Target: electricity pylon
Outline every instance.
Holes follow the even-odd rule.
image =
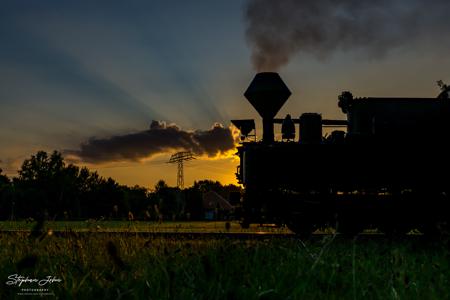
[[[177,186],[180,190],[184,188],[184,172],[183,167],[184,161],[187,161],[195,159],[191,151],[184,151],[173,154],[167,163],[177,163],[178,166],[177,171]]]

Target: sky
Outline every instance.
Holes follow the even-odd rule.
[[[274,55],[279,57],[282,50],[288,49],[288,59],[268,68],[279,73],[293,94],[277,116],[283,117],[288,113],[296,117],[305,112],[320,112],[324,118],[346,119],[337,106],[337,96],[347,89],[356,96],[435,97],[439,92],[436,81],[450,82],[449,23],[445,15],[447,4],[439,0],[427,9],[419,6],[427,1],[413,0],[396,0],[395,7],[384,3],[368,8],[362,5],[357,8],[351,0],[343,1],[349,5],[319,11],[311,2],[330,8],[330,1],[276,1],[278,7],[271,7],[269,1],[237,0],[230,1],[216,0],[88,1],[3,1],[0,10],[0,166],[7,175],[14,176],[24,159],[41,150],[49,151],[58,150],[71,157],[79,165],[88,167],[123,184],[151,187],[161,178],[172,186],[176,185],[176,166],[166,163],[172,154],[181,149],[179,144],[165,140],[165,146],[155,147],[155,139],[169,131],[184,145],[188,143],[198,158],[185,164],[185,186],[191,185],[194,180],[208,179],[237,184],[234,175],[239,158],[233,156],[234,146],[212,142],[229,128],[231,119],[254,118],[260,127],[260,117],[242,95],[257,71],[263,69],[255,63],[255,56],[264,44],[276,50]],[[347,22],[354,11],[365,16],[352,23]],[[274,45],[261,43],[261,31],[263,37],[275,37]],[[332,28],[342,29],[338,39]],[[127,147],[116,146],[121,142],[127,142]],[[156,150],[146,152],[145,146]],[[317,33],[311,39],[309,32]]]

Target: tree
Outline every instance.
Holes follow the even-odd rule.
[[[57,151],[50,153],[40,151],[24,161],[16,177],[12,181],[0,171],[0,219],[35,217],[33,218],[70,219],[110,217],[125,219],[130,211],[135,216],[149,217],[149,213],[157,205],[158,211],[167,217],[179,217],[188,212],[193,218],[202,216],[202,193],[213,190],[227,198],[230,191],[240,188],[233,186],[223,186],[217,181],[204,180],[195,183],[194,186],[184,191],[167,185],[165,181],[161,180],[155,185],[153,193],[149,193],[147,189],[138,186],[130,187],[119,185],[113,178],[103,178],[96,172],[92,172],[85,167],[79,167],[65,162],[63,156]]]
[[[126,218],[128,212],[138,215],[144,215],[150,205],[148,191],[144,188],[137,186],[133,187],[121,186],[111,178],[103,178],[96,172],[92,172],[85,167],[80,168],[72,164],[66,164],[62,155],[57,150],[50,154],[40,151],[24,161],[19,171],[19,176],[11,180],[0,172],[0,219],[8,219],[12,217],[25,218],[31,217],[40,218],[48,217],[54,219],[68,218],[72,219],[109,217],[120,218]],[[171,189],[164,182],[158,189],[163,193],[172,194]],[[165,206],[170,205],[170,201],[163,201]]]
[[[13,213],[14,204],[12,194],[12,185],[10,180],[7,176],[2,174],[3,171],[0,167],[0,219],[5,219],[14,218],[14,211]]]
[[[62,171],[65,165],[62,156],[58,151],[54,151],[50,156],[44,151],[39,151],[36,155],[32,155],[30,159],[26,159],[23,163],[21,168],[18,173],[19,173],[19,179],[23,181],[35,181],[44,182],[50,178],[55,177],[58,173]]]
[[[202,194],[204,194],[196,187],[192,186],[184,190],[185,200],[185,212],[189,214],[189,219],[192,220],[199,220],[204,218],[204,214]]]
[[[90,214],[91,211],[98,212],[97,208],[99,200],[103,200],[111,193],[105,193],[98,191],[101,185],[105,185],[105,180],[99,177],[97,173],[92,173],[86,168],[80,168],[72,164],[66,165],[62,156],[57,150],[50,155],[43,151],[39,151],[34,155],[24,161],[19,172],[19,177],[15,179],[14,184],[16,190],[17,206],[16,210],[21,217],[42,217],[46,215],[51,218],[62,218],[67,216],[71,218],[79,218]],[[116,188],[116,183],[110,183]],[[82,206],[87,203],[86,207]]]
[[[180,189],[176,188],[170,187],[166,184],[164,180],[159,180],[155,186],[155,190],[152,196],[152,202],[158,206],[160,213],[167,217],[172,218],[180,215],[183,210],[184,204],[184,200],[181,193]]]
[[[125,212],[124,203],[124,194],[119,184],[111,178],[106,179],[102,177],[96,172],[91,172],[81,169],[79,179],[79,186],[81,201],[80,205],[83,213],[83,216],[91,218],[106,217],[120,218],[125,216],[128,211]],[[115,206],[118,210],[114,209]]]
[[[23,163],[19,172],[19,177],[14,183],[20,190],[16,211],[42,215],[46,214],[52,216],[56,216],[61,201],[63,197],[63,191],[64,187],[63,180],[63,173],[65,166],[61,153],[55,151],[49,156],[45,151],[39,151],[36,155],[32,155],[30,159],[26,159]]]
[[[132,212],[134,216],[146,218],[147,216],[145,212],[151,210],[151,207],[148,195],[148,190],[145,188],[136,185],[136,186],[132,187],[122,186],[121,188],[123,192],[124,196],[124,206],[126,211]]]
[[[229,197],[230,192],[239,192],[241,191],[241,187],[234,185],[231,184],[223,186],[219,181],[203,180],[199,180],[201,181],[195,181],[193,186],[192,188],[201,192],[202,193],[208,192],[209,191],[213,191],[217,193],[226,199],[230,198]]]
[[[10,184],[10,182],[9,178],[5,175],[2,174],[3,171],[0,167],[0,187],[4,185],[6,185]]]
[[[437,83],[442,92],[438,95],[439,100],[440,99],[444,99],[445,100],[449,99],[450,86],[446,84],[441,80],[437,81]]]

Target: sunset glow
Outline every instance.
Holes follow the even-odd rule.
[[[14,177],[24,159],[40,150],[61,151],[68,157],[83,150],[82,146],[96,140],[95,148],[86,148],[91,155],[95,149],[108,149],[108,160],[96,161],[92,155],[76,163],[86,165],[105,176],[111,176],[122,183],[152,187],[159,178],[174,186],[176,177],[175,167],[164,163],[178,149],[169,145],[154,151],[115,148],[123,152],[115,153],[109,143],[99,148],[98,143],[106,143],[116,137],[126,138],[148,132],[152,120],[176,126],[182,132],[208,132],[214,123],[229,129],[231,119],[253,118],[260,134],[261,118],[242,95],[256,71],[253,51],[262,45],[254,34],[266,29],[252,27],[255,15],[246,14],[243,0],[229,2],[221,1],[203,1],[168,3],[164,1],[138,2],[129,6],[121,2],[69,2],[41,1],[24,5],[11,1],[4,4],[1,13],[0,86],[0,166],[5,174]],[[295,117],[304,112],[320,112],[324,118],[340,119],[345,117],[337,108],[337,95],[344,90],[351,90],[355,95],[432,97],[438,93],[436,80],[450,81],[446,40],[438,36],[439,43],[431,42],[446,27],[425,17],[419,20],[428,33],[417,31],[412,38],[392,43],[377,55],[372,55],[370,43],[361,48],[349,49],[338,43],[335,48],[322,52],[324,44],[312,45],[308,49],[296,44],[287,60],[273,62],[293,94],[276,117],[282,118],[288,113]],[[196,160],[186,165],[186,185],[205,178],[236,184],[234,173],[238,163],[234,149],[205,154],[200,149]],[[397,20],[387,19],[401,30],[407,30]],[[439,14],[439,3],[430,14]],[[236,139],[239,135],[234,128],[231,136]],[[410,16],[405,12],[404,23]],[[194,136],[192,147],[198,142]],[[375,37],[384,41],[384,35]]]

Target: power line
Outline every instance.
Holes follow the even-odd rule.
[[[185,188],[184,187],[184,166],[183,168],[184,161],[187,161],[195,159],[191,151],[184,151],[173,154],[167,163],[177,163],[177,187],[181,189]]]

